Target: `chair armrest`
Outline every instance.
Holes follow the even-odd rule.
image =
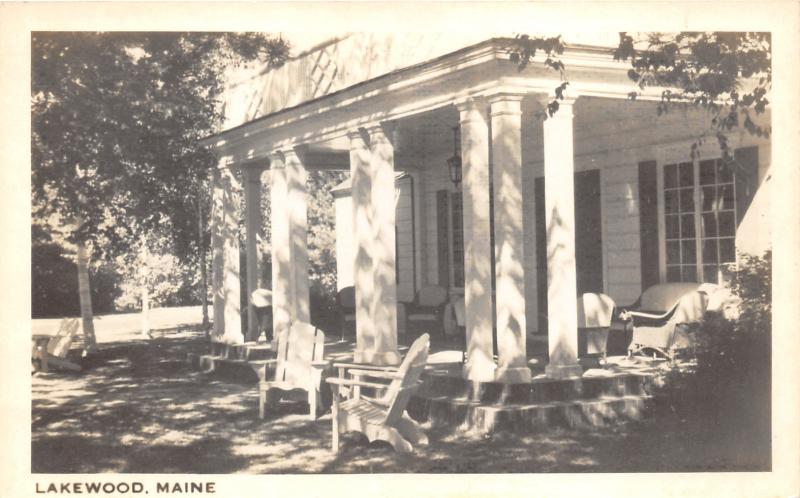
[[[324,369],[330,366],[330,361],[323,360],[319,360],[317,361],[312,361],[311,364],[312,367],[320,368]]]
[[[385,389],[387,386],[384,384],[369,382],[362,381],[353,379],[345,379],[333,377],[329,377],[324,380],[329,384],[343,386],[355,386],[372,388],[377,389]]]
[[[354,369],[368,370],[392,372],[397,371],[397,366],[378,366],[366,364],[362,364],[341,362],[334,362],[333,365],[334,368],[341,368],[349,370]]]
[[[395,372],[379,370],[353,369],[347,371],[352,375],[356,375],[367,376],[386,379],[398,379],[403,378],[403,375],[398,374],[395,370]]]

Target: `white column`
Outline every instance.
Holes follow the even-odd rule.
[[[256,341],[258,334],[258,322],[254,307],[250,302],[250,297],[259,286],[259,278],[260,274],[259,263],[258,238],[261,226],[261,178],[262,168],[251,166],[244,170],[246,182],[245,191],[246,252],[247,277],[248,299],[248,340]]]
[[[573,131],[573,98],[559,101],[560,106],[555,115],[546,119],[543,125],[544,144],[545,196],[545,215],[547,240],[548,302],[548,329],[549,363],[546,368],[546,376],[554,378],[568,378],[582,375],[582,370],[577,361],[577,297],[575,247],[574,178]]]
[[[288,331],[291,321],[290,297],[291,293],[291,253],[289,220],[287,215],[288,191],[284,158],[282,154],[277,153],[270,156],[271,184],[270,191],[271,217],[272,281],[273,333],[275,338]]]
[[[380,126],[374,126],[362,131],[355,130],[348,134],[350,141],[350,156],[354,242],[354,280],[356,299],[356,323],[357,341],[354,361],[359,362],[388,365],[400,363],[400,357],[397,346],[396,292],[394,233],[394,182],[393,147]]]
[[[366,128],[370,143],[371,203],[372,239],[372,263],[374,283],[371,309],[375,328],[373,332],[373,348],[364,356],[370,363],[397,364],[401,360],[397,345],[397,292],[395,227],[396,203],[394,159],[394,148],[389,138],[390,130],[385,129],[385,125],[377,124]]]
[[[221,168],[215,177],[214,194],[213,235],[214,255],[213,264],[214,274],[213,278],[214,294],[214,335],[217,340],[227,343],[238,344],[243,342],[240,303],[239,242],[238,238],[240,198],[239,194],[240,186],[230,168]]]
[[[493,356],[491,263],[489,183],[489,144],[488,119],[485,102],[470,100],[457,104],[460,115],[463,180],[463,217],[465,261],[465,287],[467,358],[463,372],[464,377],[476,381],[494,381],[495,367]]]
[[[288,149],[283,151],[285,164],[287,195],[287,211],[291,246],[291,274],[292,290],[290,307],[293,319],[310,323],[308,263],[307,240],[307,216],[306,187],[307,173],[301,157],[295,149]]]
[[[225,298],[223,289],[224,273],[223,237],[224,215],[224,189],[222,183],[222,174],[220,169],[215,169],[212,173],[212,199],[210,228],[211,232],[212,260],[212,275],[213,315],[213,328],[212,337],[219,342],[224,334],[224,318]]]
[[[523,194],[521,148],[521,95],[496,95],[490,99],[491,113],[494,215],[496,310],[496,324],[498,348],[498,366],[495,376],[497,380],[510,383],[522,383],[531,381],[531,372],[527,365],[526,342],[524,251]]]

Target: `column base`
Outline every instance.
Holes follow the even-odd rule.
[[[401,364],[401,358],[398,352],[389,351],[387,352],[381,352],[361,350],[357,349],[354,353],[354,363],[365,363],[380,366],[395,366]]]
[[[496,366],[492,360],[478,356],[475,359],[469,358],[463,367],[462,373],[462,377],[471,381],[490,382],[495,381],[495,376]]]
[[[530,383],[532,379],[531,370],[526,366],[522,367],[498,367],[495,373],[495,381],[509,384],[522,383]]]
[[[583,374],[583,370],[581,366],[577,364],[568,365],[548,364],[545,368],[545,373],[548,378],[557,379],[580,378]]]

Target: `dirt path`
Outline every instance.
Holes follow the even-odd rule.
[[[266,421],[257,419],[257,388],[224,382],[191,370],[185,361],[186,353],[203,350],[203,338],[197,331],[170,333],[159,340],[108,344],[81,375],[38,374],[33,377],[32,471],[36,473],[126,473],[226,473],[517,472],[554,472],[724,470],[753,468],[752,458],[720,447],[706,431],[683,428],[679,421],[666,418],[597,431],[555,431],[537,434],[480,438],[429,431],[431,445],[419,449],[414,455],[399,455],[380,443],[368,445],[355,434],[346,434],[341,452],[333,454],[330,449],[330,413],[311,423],[304,417],[305,406],[287,404]]]

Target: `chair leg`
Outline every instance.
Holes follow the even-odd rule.
[[[333,397],[334,396],[332,408],[332,414],[331,418],[332,422],[332,452],[338,452],[339,446],[339,409],[338,392],[334,389]]]
[[[402,418],[397,423],[397,428],[404,438],[408,440],[413,444],[428,445],[428,439],[417,422],[410,418],[407,413],[404,413]]]
[[[312,421],[316,420],[318,403],[319,399],[319,392],[312,386],[308,391],[308,396],[309,412],[309,419]]]
[[[266,390],[263,388],[259,388],[259,418],[264,420],[265,416],[267,396]]]

